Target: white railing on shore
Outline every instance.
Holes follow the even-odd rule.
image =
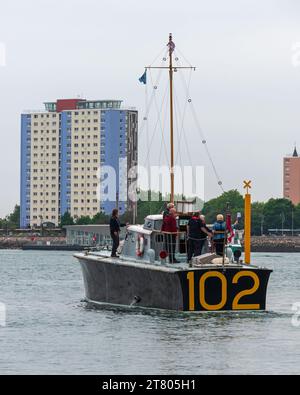
[[[23,109],[22,114],[27,114],[42,113],[49,113],[49,112],[48,110],[44,109],[45,110],[40,109],[38,110],[34,110],[30,109],[32,110],[24,110]],[[54,111],[50,111],[51,112],[55,112]]]

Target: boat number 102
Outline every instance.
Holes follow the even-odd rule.
[[[227,280],[225,276],[221,272],[215,271],[205,272],[200,278],[199,283],[199,297],[200,305],[206,310],[220,310],[226,305],[227,301]],[[232,304],[232,310],[253,310],[260,309],[260,304],[244,304],[240,303],[241,298],[247,295],[252,295],[258,290],[259,286],[259,279],[256,273],[249,271],[242,271],[237,273],[236,273],[232,280],[232,284],[237,284],[242,277],[251,277],[253,280],[253,284],[252,288],[243,290],[238,293],[234,298]],[[221,284],[221,299],[219,303],[214,305],[207,303],[205,293],[205,284],[207,279],[213,277],[218,278]],[[187,275],[188,284],[189,304],[189,310],[191,311],[195,310],[195,279],[194,272],[188,272]]]

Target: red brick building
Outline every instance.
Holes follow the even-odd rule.
[[[300,203],[300,158],[295,147],[292,155],[290,156],[284,157],[283,162],[283,194],[284,198],[291,199],[292,203],[296,205]]]

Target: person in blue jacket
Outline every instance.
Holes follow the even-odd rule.
[[[218,214],[216,218],[217,219],[212,228],[213,234],[213,240],[215,247],[216,254],[220,256],[223,256],[224,251],[224,247],[226,230],[226,222],[224,221],[224,217],[222,214]]]

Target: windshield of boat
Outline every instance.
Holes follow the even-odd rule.
[[[145,221],[144,228],[150,230],[155,230],[160,231],[162,226],[162,219],[152,220],[154,219],[146,219]]]

